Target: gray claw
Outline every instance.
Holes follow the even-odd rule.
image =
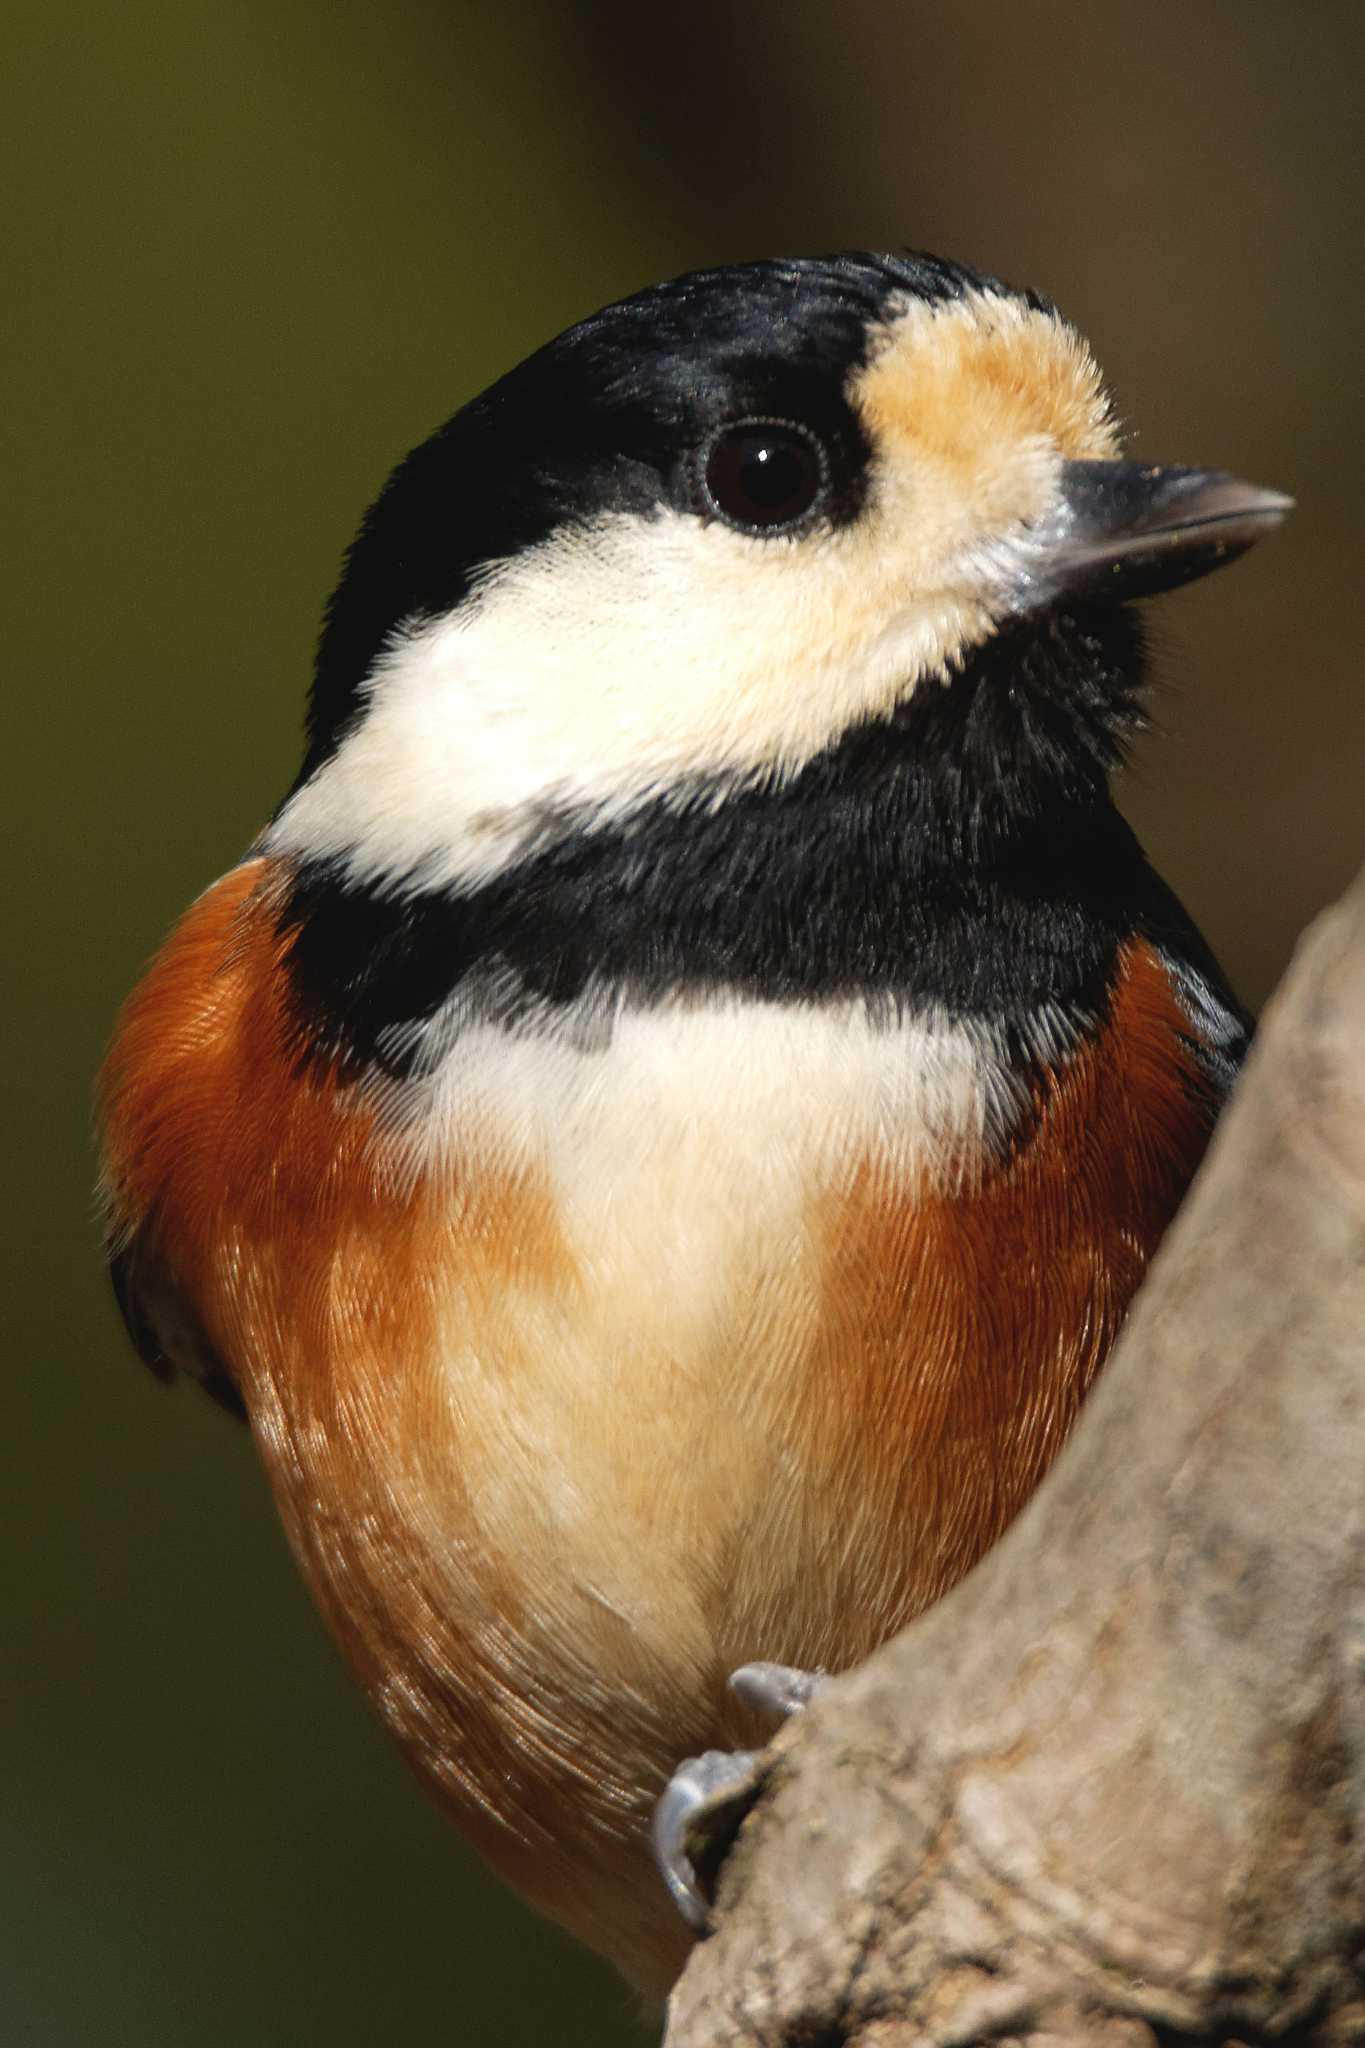
[[[760,1751],[710,1751],[682,1763],[669,1781],[655,1808],[650,1828],[655,1861],[678,1911],[696,1931],[706,1930],[711,1905],[697,1866],[698,1856],[713,1869],[718,1866],[755,1794]],[[825,1675],[770,1662],[754,1662],[738,1668],[729,1677],[730,1688],[745,1704],[784,1719],[805,1708],[826,1682]]]
[[[784,1719],[805,1708],[828,1681],[826,1673],[806,1671],[772,1662],[761,1661],[743,1665],[730,1674],[729,1687],[746,1704]]]
[[[759,1752],[710,1751],[683,1762],[669,1781],[655,1807],[651,1825],[651,1841],[656,1862],[672,1899],[683,1917],[695,1930],[705,1931],[711,1905],[702,1888],[692,1854],[697,1846],[705,1846],[708,1834],[714,1832],[729,1840],[755,1790],[754,1768]],[[725,1812],[730,1805],[736,1809],[732,1817]]]

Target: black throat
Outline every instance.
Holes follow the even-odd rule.
[[[1108,777],[1137,718],[1143,649],[1131,612],[1099,607],[1057,613],[996,635],[949,683],[925,682],[893,715],[853,728],[794,776],[728,789],[704,782],[652,796],[610,825],[549,811],[506,871],[465,891],[371,892],[325,861],[298,866],[285,909],[291,975],[310,1043],[354,1073],[373,1065],[400,1076],[420,1070],[431,1053],[420,1027],[458,997],[467,1016],[496,1016],[520,1029],[560,1029],[617,1006],[729,992],[767,1001],[814,1002],[850,996],[1023,1028],[1045,1008],[1074,1013],[1102,1009],[1118,946],[1139,927],[1160,933],[1183,919],[1109,799]]]

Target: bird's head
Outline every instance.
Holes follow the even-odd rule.
[[[1074,659],[1107,671],[1107,687],[1077,678],[1078,752],[1102,755],[1130,712],[1139,654],[1131,622],[1096,640],[1093,612],[1214,567],[1280,518],[1289,501],[1217,474],[1126,464],[1099,371],[1085,343],[1044,299],[927,256],[855,256],[749,264],[694,274],[620,302],[560,336],[468,405],[395,471],[353,546],[322,637],[304,773],[273,828],[278,850],[338,862],[377,887],[461,887],[497,871],[558,818],[609,819],[668,791],[717,790],[791,775],[846,734],[962,677],[1000,635],[1054,636],[1060,613],[1083,604],[1089,617]]]

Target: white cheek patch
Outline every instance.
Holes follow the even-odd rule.
[[[340,860],[357,881],[430,888],[475,883],[505,867],[557,806],[605,818],[623,815],[653,794],[701,776],[733,781],[792,773],[852,723],[890,707],[927,675],[943,676],[964,645],[990,631],[990,608],[903,563],[894,576],[866,559],[888,518],[873,517],[846,532],[761,541],[691,515],[662,510],[657,516],[613,515],[504,564],[453,614],[402,633],[375,666],[363,716],[335,753],[287,805],[270,834],[269,851]]]

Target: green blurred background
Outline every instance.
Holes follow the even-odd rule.
[[[8,949],[20,1020],[11,1058],[8,1332],[18,1409],[7,1431],[0,1929],[0,2040],[7,2044],[624,2043],[635,2036],[624,1991],[486,1880],[384,1744],[298,1587],[245,1437],[188,1389],[168,1394],[133,1364],[108,1300],[91,1216],[88,1085],[117,1002],[179,908],[237,856],[290,777],[318,610],[361,510],[396,457],[502,368],[604,299],[699,262],[861,244],[941,248],[1048,289],[1092,337],[1143,455],[1228,466],[1300,497],[1292,526],[1241,567],[1162,606],[1161,724],[1129,780],[1128,807],[1249,997],[1263,999],[1303,922],[1342,885],[1364,851],[1365,700],[1355,641],[1362,541],[1358,91],[1365,32],[1359,0],[1213,4],[697,4],[657,21],[633,3],[472,8],[432,0],[11,1],[0,138],[6,235],[4,406]]]

